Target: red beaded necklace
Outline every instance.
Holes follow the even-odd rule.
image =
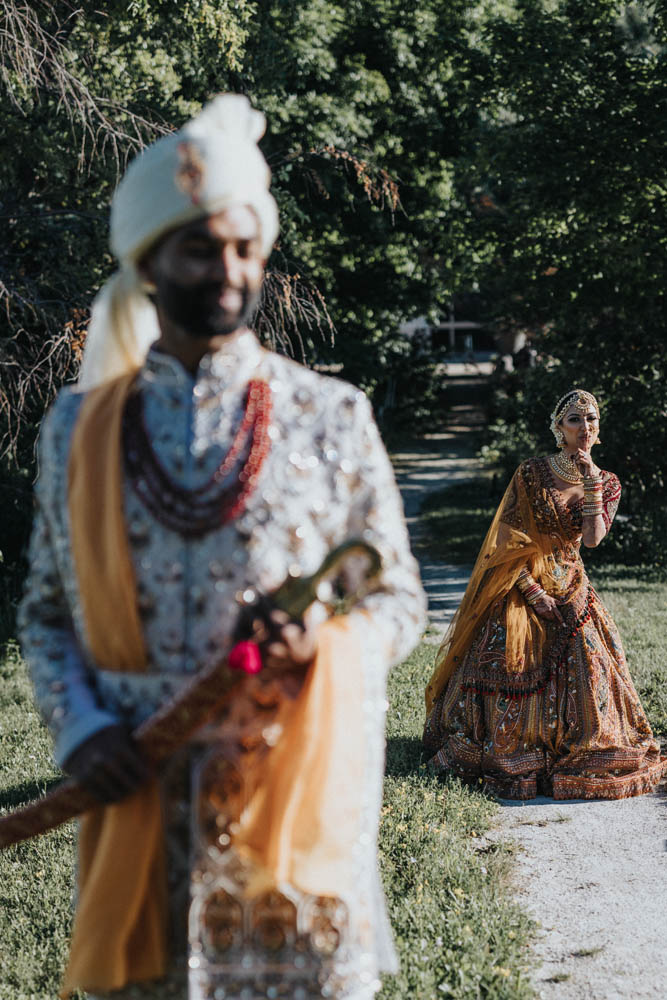
[[[189,489],[176,483],[159,460],[153,448],[145,425],[142,394],[138,390],[128,397],[123,417],[123,445],[126,471],[135,492],[144,505],[164,526],[187,538],[200,537],[241,515],[256,486],[260,470],[270,448],[269,429],[272,400],[269,385],[263,380],[250,380],[243,417],[228,452],[207,482],[198,487]],[[232,471],[247,448],[247,455],[232,483],[220,489],[219,485]]]

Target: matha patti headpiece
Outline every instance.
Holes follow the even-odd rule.
[[[599,406],[595,397],[589,392],[579,389],[574,389],[569,391],[559,400],[551,415],[550,422],[550,428],[556,439],[557,447],[562,447],[564,443],[564,436],[558,425],[567,410],[574,408],[583,415],[592,404],[599,420],[600,415]]]

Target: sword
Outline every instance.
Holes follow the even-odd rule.
[[[155,768],[184,744],[195,732],[225,709],[247,675],[228,669],[228,657],[226,656],[199,671],[180,691],[133,731],[132,738],[148,763]],[[351,598],[358,599],[367,591],[381,569],[380,555],[374,547],[359,539],[350,539],[333,549],[325,558],[316,572],[306,577],[289,578],[270,595],[258,596],[243,604],[236,634],[241,639],[244,628],[253,615],[263,614],[269,609],[280,609],[297,621],[318,597],[318,591],[322,584],[337,572],[342,562],[350,555],[366,556],[367,562],[364,579]],[[102,803],[73,778],[65,780],[44,797],[0,818],[0,850],[48,831]]]

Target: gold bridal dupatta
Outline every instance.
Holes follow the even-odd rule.
[[[233,846],[255,862],[265,884],[288,882],[307,893],[342,896],[353,895],[349,859],[359,831],[361,778],[364,767],[362,733],[363,680],[359,633],[350,619],[343,616],[326,621],[318,630],[318,653],[299,695],[282,717],[284,734],[264,762],[262,777],[245,811]],[[161,978],[167,970],[166,922],[167,902],[164,841],[159,783],[156,778],[119,803],[94,808],[81,819],[79,837],[78,896],[69,961],[61,994],[65,998],[77,989],[103,992],[122,988],[126,983]],[[125,402],[136,375],[135,371],[92,390],[84,399],[74,432],[69,463],[69,510],[72,548],[88,641],[96,665],[102,669],[145,672],[146,654],[136,600],[136,586],[123,516],[121,426]]]
[[[534,506],[535,498],[529,497],[520,469],[514,474],[483,543],[464,596],[438,651],[435,668],[426,689],[426,710],[429,715],[435,702],[462,661],[476,634],[488,620],[494,607],[506,597],[506,668],[509,674],[519,675],[532,663],[540,662],[546,630],[539,617],[526,603],[514,586],[524,566],[548,593],[552,589],[554,564],[551,538],[540,531],[536,520]]]

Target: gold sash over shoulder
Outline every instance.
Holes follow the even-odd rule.
[[[467,652],[475,635],[488,618],[494,606],[507,596],[507,613],[506,668],[510,674],[520,674],[532,663],[539,662],[545,637],[545,628],[539,617],[527,604],[515,586],[521,570],[526,566],[532,576],[548,592],[553,576],[552,538],[539,529],[531,502],[521,477],[515,474],[505,494],[482,545],[462,602],[454,617],[438,651],[435,668],[426,690],[427,714]],[[509,509],[514,512],[513,520],[522,528],[514,528],[503,519]]]
[[[283,735],[266,760],[262,777],[244,813],[233,846],[254,862],[266,883],[288,882],[313,895],[354,896],[349,860],[359,831],[363,768],[363,676],[359,632],[348,617],[336,617],[319,626],[317,656],[299,696],[283,718]],[[156,779],[120,803],[91,810],[81,821],[79,840],[79,888],[70,957],[61,995],[66,997],[77,988],[106,993],[126,984],[163,977],[166,967],[166,884],[159,784]],[[92,390],[85,399],[74,431],[69,468],[69,510],[72,544],[88,642],[97,666],[109,670],[146,671],[146,653],[136,601],[136,586],[123,514],[121,424],[125,401],[136,374],[132,373]]]

